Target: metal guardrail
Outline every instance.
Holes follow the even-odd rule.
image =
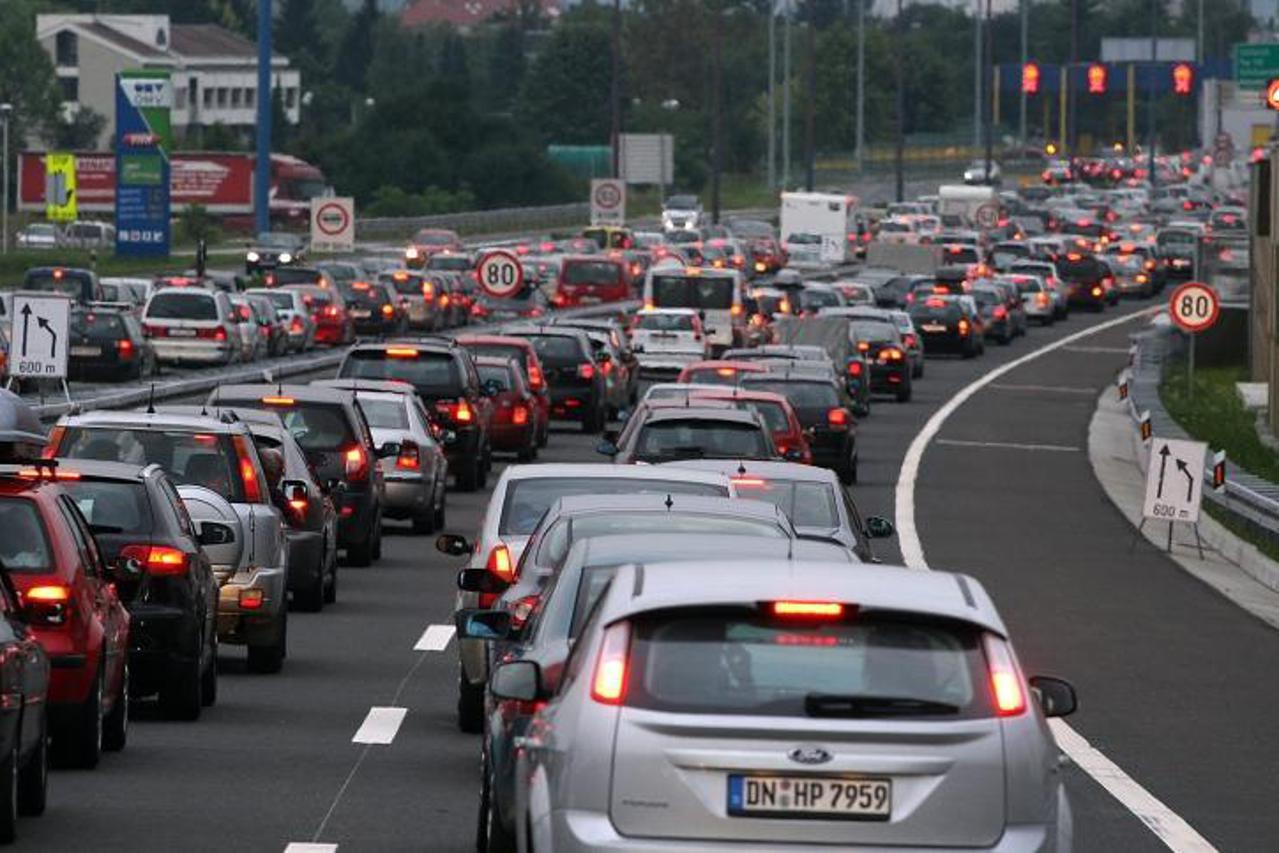
[[[587,202],[537,207],[509,208],[412,217],[356,217],[356,235],[359,240],[397,238],[406,239],[418,230],[425,228],[440,228],[453,230],[464,235],[526,230],[535,231],[584,223],[590,220],[590,207]]]

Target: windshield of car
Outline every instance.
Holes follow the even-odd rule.
[[[166,319],[208,321],[218,321],[217,303],[213,296],[203,293],[179,290],[159,293],[152,297],[146,311],[146,316],[150,319]]]
[[[297,239],[292,235],[287,233],[277,232],[260,232],[257,236],[257,244],[261,247],[266,248],[291,250],[297,245]]]
[[[757,381],[744,381],[743,386],[751,389],[768,391],[785,396],[795,410],[827,409],[839,407],[841,403],[837,392],[830,382],[782,381],[765,378]]]
[[[58,293],[70,296],[76,299],[80,299],[84,293],[84,287],[88,280],[88,275],[68,270],[55,271],[29,271],[25,274],[22,286],[24,290]]]
[[[840,526],[835,496],[831,485],[826,483],[777,480],[753,477],[748,474],[736,479],[738,498],[765,501],[773,504],[785,512],[795,526],[802,527],[833,529]]]
[[[547,532],[538,548],[535,562],[537,566],[552,567],[561,563],[575,541],[590,537],[636,534],[670,534],[693,533],[772,538],[787,538],[791,533],[775,522],[763,519],[697,512],[679,512],[677,498],[671,511],[652,512],[631,510],[577,515],[557,521]]]
[[[154,527],[145,486],[141,483],[92,481],[88,480],[70,480],[63,482],[63,487],[70,495],[89,524],[118,529],[122,533],[149,534]]]
[[[282,310],[293,310],[294,307],[292,294],[288,291],[270,290],[271,291],[255,292],[255,295],[269,300],[275,308]]]
[[[304,451],[333,451],[350,447],[359,443],[343,407],[337,404],[299,402],[286,408],[272,407],[280,416],[283,423]]]
[[[859,614],[851,620],[784,620],[744,611],[715,613],[676,610],[637,619],[632,644],[626,705],[675,713],[743,714],[769,716],[977,716],[992,713],[981,675],[982,658],[977,631],[966,626],[928,622],[885,614]]]
[[[771,454],[763,432],[755,425],[719,420],[691,419],[665,420],[647,424],[641,427],[635,447],[635,458],[646,461],[657,461],[665,459],[700,458],[743,458],[760,459],[769,458]]]
[[[698,204],[697,197],[689,195],[678,195],[669,197],[665,203],[665,208],[669,210],[678,210],[682,211],[695,210]]]
[[[379,348],[353,350],[339,369],[339,378],[350,378],[404,381],[410,383],[421,393],[426,395],[443,396],[450,394],[461,396],[462,379],[455,360],[450,354],[418,351],[413,355],[389,357],[386,350]]]
[[[89,338],[118,339],[126,335],[123,319],[119,314],[110,313],[73,311],[70,316],[70,331],[76,335],[82,335]]]
[[[686,308],[710,310],[727,310],[732,308],[735,283],[733,278],[722,276],[706,277],[681,275],[656,274],[651,278],[652,305],[661,308]]]
[[[511,480],[503,501],[499,531],[500,535],[530,535],[548,508],[558,499],[577,495],[642,494],[718,496],[728,496],[728,487],[709,483],[691,482],[676,480],[618,477],[545,477]]]
[[[477,370],[482,383],[494,382],[501,391],[510,391],[512,386],[512,379],[509,369],[503,365],[478,365]]]
[[[237,455],[230,435],[178,430],[131,428],[127,426],[79,427],[72,426],[67,428],[57,449],[57,455],[65,458],[121,462],[137,465],[155,463],[166,469],[176,484],[198,485],[213,490],[232,502],[244,501],[243,481],[237,474],[236,465]]]
[[[364,414],[369,426],[373,428],[378,428],[398,430],[405,430],[409,428],[406,409],[404,404],[397,400],[375,399],[356,394],[357,403]]]
[[[589,357],[583,350],[581,343],[574,335],[531,334],[524,337],[532,343],[541,363],[548,368],[555,368],[571,366],[588,361]]]
[[[0,567],[15,572],[38,572],[51,570],[52,564],[51,552],[43,523],[33,501],[14,497],[0,497],[0,529],[6,532],[0,539]]]
[[[272,271],[271,275],[277,285],[298,284],[316,284],[322,280],[322,275],[314,269],[302,268],[281,267]]]
[[[856,320],[849,324],[860,340],[875,342],[886,342],[895,341],[898,336],[897,328],[894,324],[887,322],[860,320]]]
[[[694,332],[694,316],[689,314],[640,313],[637,318],[635,328],[648,331],[669,332]]]
[[[404,274],[380,274],[378,279],[381,283],[391,285],[400,296],[419,296],[423,294],[422,283],[418,278]]]

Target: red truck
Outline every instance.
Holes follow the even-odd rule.
[[[175,214],[192,205],[201,205],[220,218],[227,227],[251,231],[253,226],[253,181],[255,156],[247,153],[205,152],[176,152],[172,155],[170,175],[172,209]],[[320,169],[300,159],[284,154],[271,154],[271,216],[272,228],[301,229],[309,226],[310,198],[325,194],[328,182]],[[77,206],[80,213],[112,214],[114,210],[116,175],[115,155],[111,152],[76,152],[76,180]],[[42,212],[45,208],[45,151],[26,151],[19,155],[18,182],[18,206],[20,210]]]

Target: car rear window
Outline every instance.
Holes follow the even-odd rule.
[[[1105,274],[1105,269],[1101,263],[1091,256],[1081,256],[1073,259],[1069,255],[1058,261],[1058,269],[1063,279],[1076,282],[1082,281],[1089,282],[1102,278]]]
[[[834,408],[842,404],[834,387],[827,382],[779,381],[766,379],[761,381],[752,381],[743,385],[755,390],[765,390],[785,396],[795,409]]]
[[[613,285],[618,283],[621,277],[622,268],[620,264],[610,261],[570,261],[565,262],[561,271],[561,279],[563,283],[571,285]]]
[[[321,273],[314,269],[284,266],[275,268],[271,273],[277,285],[300,284],[318,284],[323,278]]]
[[[889,614],[860,614],[850,607],[855,616],[836,621],[785,620],[748,612],[671,612],[635,620],[626,705],[668,712],[800,717],[813,716],[891,716],[952,718],[990,714],[990,701],[982,687],[983,658],[977,631],[964,625],[930,622]]]
[[[118,529],[122,533],[150,534],[154,527],[145,486],[140,483],[80,480],[64,482],[63,487],[70,495],[89,524]]]
[[[389,297],[384,287],[371,285],[366,282],[354,282],[340,288],[347,301],[367,306],[371,305],[375,306],[390,302]]]
[[[379,276],[379,282],[392,286],[399,295],[406,296],[419,296],[423,293],[421,280],[412,276],[397,276],[393,274]]]
[[[894,324],[887,322],[856,320],[851,325],[856,332],[860,340],[879,342],[894,341],[898,336],[897,330]]]
[[[292,406],[284,407],[271,406],[271,410],[276,412],[302,449],[308,451],[334,451],[360,443],[345,410],[340,404],[298,402]]]
[[[960,315],[960,309],[957,304],[949,302],[942,304],[932,304],[926,302],[913,307],[910,313],[913,320],[917,322],[938,322],[950,324],[956,322]]]
[[[388,357],[386,349],[355,349],[342,364],[338,378],[352,378],[386,380],[398,380],[410,383],[424,396],[460,396],[462,389],[462,378],[454,357],[449,353],[418,350],[415,355]]]
[[[664,420],[642,426],[635,447],[635,458],[647,461],[690,458],[769,458],[771,454],[763,432],[754,425],[720,420],[691,418],[684,420]]]
[[[476,356],[485,356],[509,359],[516,359],[523,367],[527,368],[527,361],[528,353],[524,348],[516,345],[496,344],[466,344],[465,348]]]
[[[396,400],[371,399],[361,395],[357,395],[357,403],[364,414],[369,426],[375,428],[405,430],[409,429],[407,414],[404,404]]]
[[[146,314],[149,319],[169,319],[211,321],[218,321],[218,312],[215,298],[209,294],[191,291],[176,290],[155,294],[147,307]]]
[[[732,308],[736,285],[735,279],[725,276],[690,276],[682,274],[654,274],[651,281],[652,301],[655,307],[700,309],[707,310],[728,310]]]
[[[554,368],[572,366],[589,360],[589,356],[584,351],[578,337],[566,335],[531,334],[522,336],[532,343],[542,364],[549,368]]]
[[[503,501],[499,532],[503,535],[530,535],[549,507],[560,498],[581,495],[640,494],[678,494],[704,496],[729,496],[727,487],[714,484],[673,480],[620,477],[547,477],[512,480],[509,484]]]
[[[694,332],[694,319],[693,315],[674,314],[640,313],[637,319],[636,328],[651,331],[680,332]]]
[[[463,271],[470,270],[473,265],[469,257],[462,255],[433,254],[427,261],[427,268],[432,270]]]
[[[126,335],[123,319],[120,315],[112,313],[82,312],[72,312],[70,319],[70,329],[73,334],[80,334],[93,338],[101,338],[118,339]]]
[[[23,289],[37,291],[59,293],[80,299],[89,280],[87,275],[69,270],[63,270],[55,275],[53,271],[29,272],[24,276]]]
[[[833,529],[840,526],[835,496],[832,487],[825,483],[773,480],[762,478],[740,477],[737,481],[737,493],[740,498],[765,501],[773,504],[786,513],[794,525],[802,527]]]
[[[255,295],[269,300],[276,309],[285,310],[293,310],[294,306],[292,293],[285,291],[274,290],[266,292],[256,292]]]
[[[511,390],[512,384],[510,370],[504,366],[494,366],[480,365],[476,368],[482,383],[495,382],[502,391],[507,391]]]
[[[786,538],[789,532],[776,523],[762,519],[703,513],[680,513],[677,508],[675,512],[638,512],[632,511],[594,514],[575,516],[557,522],[547,532],[537,550],[536,565],[546,567],[557,566],[565,557],[575,541],[590,537],[636,534],[670,534],[693,533],[771,538]]]
[[[236,455],[231,435],[178,430],[148,429],[131,429],[126,426],[99,427],[68,427],[57,449],[57,456],[69,458],[121,462],[139,465],[156,463],[168,471],[175,483],[203,486],[222,495],[232,502],[244,501],[243,483],[236,470]]]
[[[24,498],[10,497],[0,497],[0,529],[6,533],[0,540],[0,566],[15,572],[42,572],[52,569],[51,551],[43,522],[33,501]]]
[[[744,410],[752,410],[760,414],[769,430],[773,432],[783,432],[788,430],[790,426],[786,410],[779,402],[747,401],[738,401],[737,408]]]

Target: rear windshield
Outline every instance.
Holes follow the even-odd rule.
[[[407,430],[409,428],[407,414],[404,403],[393,400],[372,399],[357,395],[358,405],[363,412],[370,427],[375,428]]]
[[[851,324],[859,339],[869,341],[894,341],[898,336],[896,326],[888,322],[864,321],[858,320]]]
[[[751,381],[748,386],[753,390],[765,390],[785,396],[795,409],[834,408],[841,405],[838,394],[833,386],[827,382],[777,381]]]
[[[422,283],[418,278],[409,276],[403,276],[397,277],[393,275],[384,275],[379,277],[380,282],[391,285],[399,295],[406,296],[413,296],[422,295]]]
[[[680,314],[641,313],[638,317],[636,328],[651,331],[680,331],[689,332],[694,331],[694,315]]]
[[[427,269],[438,270],[464,271],[472,268],[472,263],[469,257],[462,255],[452,255],[434,254],[427,260]]]
[[[322,280],[322,275],[318,270],[303,268],[284,266],[272,270],[271,275],[277,285],[298,284],[316,284]]]
[[[749,409],[758,412],[762,417],[768,429],[773,432],[786,432],[790,427],[787,412],[780,403],[755,401],[740,401],[737,408],[745,410]]]
[[[275,308],[283,310],[292,310],[294,306],[292,294],[286,291],[273,290],[268,292],[254,292],[256,296],[263,297],[269,300]]]
[[[817,310],[827,307],[836,307],[841,305],[842,301],[836,293],[831,291],[812,289],[803,289],[799,295],[799,300],[803,310]]]
[[[1101,278],[1105,275],[1105,270],[1101,263],[1091,256],[1083,256],[1073,260],[1068,256],[1058,262],[1058,268],[1062,278],[1069,281],[1094,281]]]
[[[480,365],[476,368],[482,383],[493,382],[503,391],[507,391],[511,390],[511,375],[509,369],[504,366],[494,366]]]
[[[734,279],[726,277],[699,277],[679,275],[653,275],[652,280],[652,302],[655,307],[670,308],[688,308],[710,310],[728,310],[732,308],[735,283]]]
[[[617,477],[539,477],[511,481],[507,488],[500,524],[500,533],[504,535],[530,535],[548,508],[559,498],[579,495],[638,494],[679,494],[705,496],[728,496],[727,487],[713,484],[670,480]]]
[[[522,347],[514,345],[494,344],[465,344],[466,349],[476,356],[486,356],[510,359],[514,357],[522,366],[527,367],[527,351]]]
[[[78,300],[82,297],[85,292],[84,288],[89,280],[87,275],[66,270],[55,277],[52,271],[26,273],[23,283],[23,289],[46,292],[53,292],[68,295]]]
[[[190,291],[172,291],[157,293],[151,300],[146,311],[147,318],[156,319],[170,319],[208,321],[218,321],[218,313],[216,301],[211,295]]]
[[[832,529],[840,527],[835,495],[830,485],[825,483],[768,480],[764,479],[757,481],[753,478],[738,478],[737,493],[740,498],[771,502],[785,512],[795,526],[802,527]]]
[[[123,320],[119,314],[106,313],[72,312],[70,319],[70,328],[72,333],[84,335],[93,338],[105,338],[116,339],[126,336]]]
[[[584,352],[578,338],[566,335],[546,335],[538,334],[523,336],[532,343],[542,364],[550,368],[573,366],[589,359],[589,355]]]
[[[302,291],[304,304],[310,307],[321,306],[326,306],[330,304],[334,301],[334,296],[333,291],[317,288],[307,288]]]
[[[675,612],[636,621],[632,645],[627,705],[670,712],[802,717],[808,716],[939,717],[977,716],[989,713],[990,701],[981,685],[982,655],[975,629],[918,621],[886,614],[860,614],[848,621],[781,620],[745,612],[683,614]]]
[[[951,323],[956,321],[960,316],[959,305],[949,302],[939,305],[934,305],[926,302],[913,308],[910,313],[912,319],[924,322],[938,322]]]
[[[45,530],[34,503],[24,498],[0,497],[0,529],[6,533],[0,539],[0,566],[10,571],[21,572],[29,571],[38,572],[47,571],[52,568],[51,552]]]
[[[675,512],[637,512],[631,511],[577,516],[557,522],[545,535],[536,555],[536,565],[546,567],[556,566],[564,559],[574,542],[582,538],[634,534],[669,534],[694,533],[774,538],[786,538],[789,533],[773,521],[704,513],[679,513],[677,503]]]
[[[561,271],[561,279],[563,283],[571,285],[615,285],[620,281],[622,268],[619,264],[609,261],[566,261]]]
[[[960,264],[977,263],[980,259],[977,252],[974,248],[965,246],[951,246],[946,248],[946,263],[953,264]]]
[[[366,305],[380,305],[391,301],[384,287],[370,285],[366,282],[356,282],[349,285],[342,286],[341,290],[345,298],[350,302],[360,303]],[[365,286],[356,286],[361,284]]]
[[[158,429],[131,429],[127,427],[69,427],[58,447],[57,456],[68,458],[123,462],[137,465],[158,464],[168,471],[175,483],[203,486],[222,495],[232,502],[244,501],[243,484],[235,469],[236,454],[230,435]]]
[[[340,368],[339,378],[351,378],[389,380],[398,380],[410,383],[422,394],[427,396],[460,395],[462,384],[461,376],[455,359],[450,354],[419,351],[415,357],[387,357],[386,351],[381,349],[361,349],[351,352]]]
[[[311,403],[298,401],[295,405],[286,407],[271,406],[270,410],[276,412],[302,449],[308,451],[333,451],[349,447],[359,443],[345,409],[340,404]],[[255,405],[253,401],[248,401],[248,405]]]
[[[152,531],[153,523],[145,485],[137,483],[89,481],[67,481],[62,486],[70,495],[89,524],[119,529],[120,533],[133,533],[148,534]]]
[[[763,432],[753,425],[717,420],[666,420],[642,426],[635,448],[636,458],[647,461],[689,458],[769,458],[771,454]]]

